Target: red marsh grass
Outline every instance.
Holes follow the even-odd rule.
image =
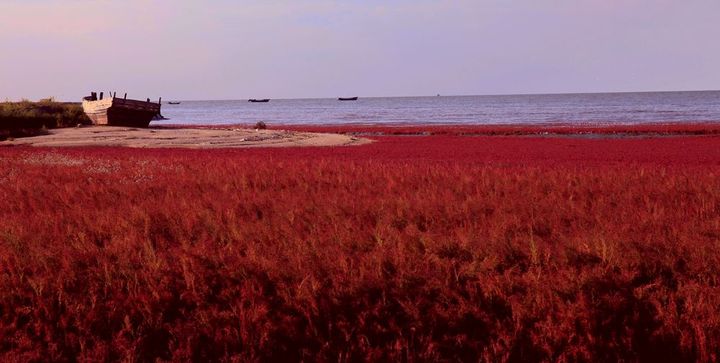
[[[0,147],[0,353],[5,360],[344,361],[651,361],[716,361],[720,347],[720,136],[604,139],[431,136],[427,137],[376,137],[377,143],[354,147],[234,150],[142,150],[114,148],[56,149]]]

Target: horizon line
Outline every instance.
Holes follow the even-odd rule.
[[[696,92],[720,92],[720,89],[694,89],[690,90],[687,89],[683,90],[652,90],[630,91],[597,91],[583,92],[571,91],[540,93],[529,92],[513,93],[498,93],[476,94],[443,94],[439,93],[434,95],[396,95],[364,96],[358,95],[358,99],[373,98],[407,98],[430,97],[495,97],[518,96],[541,96],[564,95],[612,94],[630,94],[653,93],[668,93],[685,92],[689,93]],[[166,98],[167,101],[198,102],[209,101],[240,101],[252,98],[252,97],[247,98],[195,99]],[[271,100],[312,100],[335,99],[339,97],[351,97],[349,96],[336,96],[334,97],[291,97],[267,98]],[[61,100],[51,96],[39,98],[37,101],[44,99],[52,99],[57,102],[81,102],[73,100]],[[7,102],[34,101],[23,97],[15,101],[7,98],[0,102]]]
[[[566,92],[534,93],[507,93],[485,94],[440,94],[430,95],[426,94],[418,95],[394,95],[372,96],[366,96],[358,95],[358,99],[375,98],[408,98],[431,97],[490,97],[513,96],[539,96],[562,95],[576,95],[599,94],[627,94],[650,93],[667,93],[686,92],[690,93],[695,92],[720,92],[720,89],[695,89],[693,90],[654,90],[632,91],[608,91],[586,92],[574,92],[570,91]],[[267,98],[271,100],[313,100],[334,99],[347,96],[335,96],[333,97],[288,97]],[[209,99],[170,99],[176,101],[191,102],[214,101],[244,101],[253,97],[246,98]]]

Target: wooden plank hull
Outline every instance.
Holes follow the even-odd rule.
[[[136,100],[113,98],[102,99],[104,100],[83,100],[82,104],[84,111],[93,123],[97,125],[144,127],[148,127],[150,122],[160,113],[160,103],[156,103]]]

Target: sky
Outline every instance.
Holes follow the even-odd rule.
[[[52,98],[75,101],[92,91],[127,93],[130,98],[198,99],[289,98],[497,94],[699,90],[720,89],[720,1],[716,0],[407,0],[250,0],[0,0],[0,100]]]

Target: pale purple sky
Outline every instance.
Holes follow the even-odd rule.
[[[127,92],[136,98],[195,99],[291,98],[310,97],[537,93],[720,89],[720,0],[523,0],[393,1],[217,0],[211,1],[189,0],[0,0],[0,100],[52,96],[64,100],[78,100],[90,90]]]

